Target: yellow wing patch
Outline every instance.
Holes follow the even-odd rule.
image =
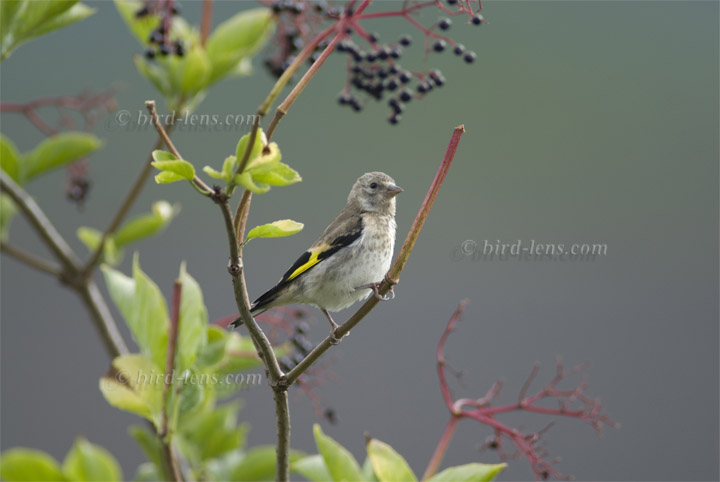
[[[310,254],[309,258],[302,264],[293,271],[284,281],[290,281],[297,277],[318,263],[323,259],[318,257],[330,247],[328,244],[324,244],[313,248],[308,251]]]

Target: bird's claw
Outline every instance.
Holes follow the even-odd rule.
[[[331,345],[337,345],[341,342],[342,338],[342,337],[338,338],[336,335],[336,332],[339,327],[336,324],[331,331],[329,336]]]
[[[391,285],[388,291],[388,294],[384,295],[379,293],[379,288],[383,282],[378,282],[376,283],[372,283],[358,287],[357,286],[356,290],[365,289],[371,289],[375,298],[381,301],[386,301],[394,299],[395,297],[393,286]]]

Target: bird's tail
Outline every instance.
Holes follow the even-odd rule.
[[[253,318],[266,311],[271,307],[266,307],[264,306],[260,307],[256,301],[250,307]],[[245,320],[240,316],[232,322],[229,326],[232,330],[244,324]]]

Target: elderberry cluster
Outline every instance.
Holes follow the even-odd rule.
[[[435,89],[445,85],[446,81],[440,69],[427,72],[414,72],[404,69],[397,61],[403,56],[403,48],[411,45],[412,41],[409,35],[404,35],[396,42],[384,45],[377,45],[378,34],[370,34],[369,41],[374,48],[369,53],[361,49],[350,39],[343,40],[338,46],[337,51],[348,55],[351,66],[350,69],[349,84],[339,96],[338,101],[340,105],[347,106],[358,112],[364,108],[359,97],[351,92],[360,93],[367,97],[380,101],[389,96],[388,105],[392,110],[387,120],[393,125],[399,123],[406,104],[415,99],[421,98]]]
[[[294,60],[296,55],[304,48],[306,42],[313,37],[315,28],[327,19],[336,20],[341,16],[341,9],[328,6],[324,0],[303,1],[299,0],[272,0],[269,5],[276,17],[278,25],[274,43],[276,47],[274,54],[264,58],[264,65],[274,77],[279,78]],[[314,62],[327,45],[327,42],[322,42],[315,50],[313,54],[309,59],[310,64]]]
[[[145,2],[141,8],[134,13],[137,18],[146,17],[150,15],[157,15],[159,18],[158,26],[150,32],[148,39],[150,46],[146,49],[144,54],[147,59],[154,59],[157,55],[166,56],[172,54],[182,57],[185,53],[185,47],[181,39],[170,41],[170,32],[172,24],[172,17],[180,13],[179,6],[172,0],[150,0]]]
[[[298,324],[295,328],[295,334],[290,340],[295,350],[295,353],[284,356],[279,359],[278,362],[283,371],[287,372],[299,364],[310,352],[314,348],[313,344],[309,341],[305,335],[309,332],[309,327],[307,323],[303,321]]]

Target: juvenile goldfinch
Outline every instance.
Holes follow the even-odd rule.
[[[276,285],[258,298],[251,306],[251,314],[255,316],[274,307],[295,303],[313,305],[320,309],[330,322],[332,328],[331,335],[336,342],[335,332],[338,327],[329,313],[342,310],[361,300],[365,299],[372,293],[382,299],[377,290],[390,266],[394,248],[396,228],[396,195],[403,191],[390,176],[380,172],[371,172],[363,175],[355,183],[348,197],[346,206],[311,247],[300,256]],[[242,322],[237,319],[233,328]]]

